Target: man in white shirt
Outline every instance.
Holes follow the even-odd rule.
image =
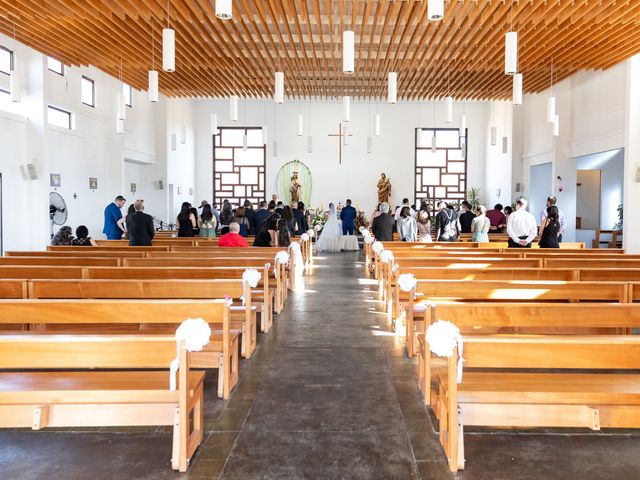
[[[526,209],[528,202],[524,197],[519,197],[516,202],[516,211],[509,215],[507,222],[507,232],[509,236],[508,243],[510,248],[531,248],[531,243],[537,234],[537,223],[535,217],[530,213]]]
[[[556,205],[557,199],[554,195],[547,198],[546,206],[540,213],[540,225],[544,225],[544,223],[547,217],[547,208]],[[558,240],[560,242],[562,242],[562,233],[566,230],[567,226],[566,218],[564,212],[558,208],[558,219],[560,224],[560,228]]]
[[[414,209],[410,207],[409,200],[406,198],[403,199],[403,204],[396,209],[395,214],[394,216],[396,221],[398,221],[400,217],[400,213],[401,213],[403,207],[409,207],[411,216],[414,218],[416,217],[416,213]]]

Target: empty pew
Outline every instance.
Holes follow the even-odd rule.
[[[9,251],[5,252],[5,256],[12,257],[78,257],[95,257],[96,255],[102,258],[144,258],[147,252],[141,251],[123,251],[119,250],[111,251],[106,251],[102,250],[98,252],[94,251],[89,247],[85,247],[84,250],[74,250],[73,252],[57,251]]]
[[[204,372],[190,371],[190,354],[186,351],[184,342],[180,342],[177,390],[170,390],[169,365],[176,356],[176,339],[172,336],[111,336],[103,335],[70,336],[66,335],[18,336],[0,336],[0,426],[6,428],[30,428],[37,430],[49,427],[149,426],[174,426],[171,466],[175,469],[185,473],[191,458],[203,439],[203,390]],[[161,371],[148,371],[151,367]]]
[[[13,265],[20,265],[51,266],[106,266],[115,267],[121,265],[121,259],[116,257],[101,257],[98,255],[95,257],[77,257],[73,256],[55,257],[36,256],[22,257],[14,256],[4,257],[0,257],[0,266]]]

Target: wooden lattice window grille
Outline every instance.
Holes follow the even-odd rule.
[[[219,133],[213,136],[213,202],[219,205],[225,200],[229,200],[234,206],[241,205],[244,200],[249,200],[255,205],[261,200],[265,200],[266,176],[266,149],[262,139],[262,127],[219,127]],[[243,147],[243,137],[246,133],[247,137],[247,148]]]

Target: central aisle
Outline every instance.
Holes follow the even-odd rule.
[[[396,338],[391,335],[370,287],[359,280],[364,270],[357,253],[327,254],[317,261],[313,274],[305,277],[303,291],[292,293],[283,314],[275,321],[273,330],[264,340],[260,349],[241,375],[241,382],[207,443],[226,442],[230,450],[221,474],[221,479],[330,478],[367,479],[405,479],[418,478],[415,461],[400,404],[403,400],[407,409],[415,408],[418,415],[420,406],[411,368],[404,358]],[[415,425],[423,429],[426,415],[422,409],[421,425]],[[206,452],[193,467],[206,460]]]

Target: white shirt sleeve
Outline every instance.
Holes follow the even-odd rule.
[[[518,236],[514,233],[513,229],[513,225],[514,217],[515,212],[508,217],[507,224],[507,232],[509,236],[513,241],[517,243],[520,240]]]

